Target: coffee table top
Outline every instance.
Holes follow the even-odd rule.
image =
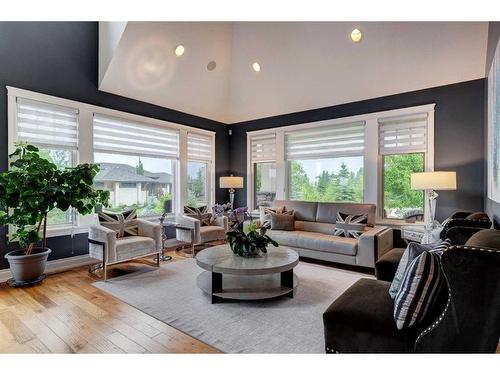
[[[267,253],[257,257],[246,258],[233,254],[228,244],[208,248],[201,251],[196,255],[196,262],[202,268],[208,271],[224,274],[243,275],[260,275],[283,272],[294,268],[299,263],[299,255],[294,251],[285,247],[268,247]]]

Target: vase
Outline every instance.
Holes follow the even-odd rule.
[[[250,246],[246,247],[245,245],[245,249],[242,255],[244,257],[250,258],[253,257],[257,257],[264,253],[258,248],[254,246]]]

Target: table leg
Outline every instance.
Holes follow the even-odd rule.
[[[214,293],[221,292],[222,290],[222,274],[213,272],[211,273],[212,277],[212,294],[211,296],[212,300],[212,304],[220,302],[222,302],[223,298],[214,295]]]
[[[294,296],[293,283],[293,269],[289,269],[291,270],[281,272],[281,287],[285,287],[293,289],[287,294],[286,295],[291,298],[295,297]]]

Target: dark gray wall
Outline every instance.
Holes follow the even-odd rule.
[[[487,54],[485,72],[486,77],[488,76],[493,58],[496,46],[500,37],[500,22],[489,22],[489,28],[488,35]],[[495,220],[495,227],[498,228],[500,221],[500,203],[488,199],[487,188],[487,173],[485,165],[485,204],[487,213]],[[485,101],[485,145],[487,145],[487,110],[488,100]],[[487,81],[486,79],[485,90],[485,98],[487,99]],[[485,146],[485,157],[487,157],[487,146]]]
[[[233,134],[230,139],[231,170],[235,175],[246,176],[246,132],[249,131],[329,119],[432,103],[436,103],[435,112],[435,170],[448,170],[457,172],[458,191],[440,192],[436,217],[441,220],[458,210],[481,211],[484,207],[484,79],[472,81],[367,100],[329,107],[288,114],[235,124],[232,125]],[[238,205],[246,205],[246,190],[237,190],[236,201]]]
[[[5,171],[7,167],[7,106],[6,85],[12,86],[123,111],[209,130],[216,131],[216,161],[215,170],[217,178],[228,173],[229,168],[228,155],[228,138],[226,125],[200,117],[103,92],[97,90],[98,68],[98,24],[94,22],[76,22],[72,23],[46,22],[41,23],[21,22],[0,22],[0,171]],[[50,238],[48,245],[54,250],[49,259],[55,259],[87,253],[86,235],[78,235],[73,239],[66,237]],[[4,228],[0,228],[0,269],[8,266],[2,255],[13,245],[7,246]],[[216,189],[216,198],[219,202],[227,200],[227,192]]]

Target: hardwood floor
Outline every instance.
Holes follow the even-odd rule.
[[[86,266],[71,271],[50,275],[42,284],[28,288],[12,288],[0,283],[0,353],[217,353],[217,350],[134,308],[93,286],[94,279],[88,274]],[[129,263],[112,267],[109,272],[110,277],[136,270],[144,265],[140,263]],[[180,255],[170,254],[174,257],[174,261],[178,260]]]

